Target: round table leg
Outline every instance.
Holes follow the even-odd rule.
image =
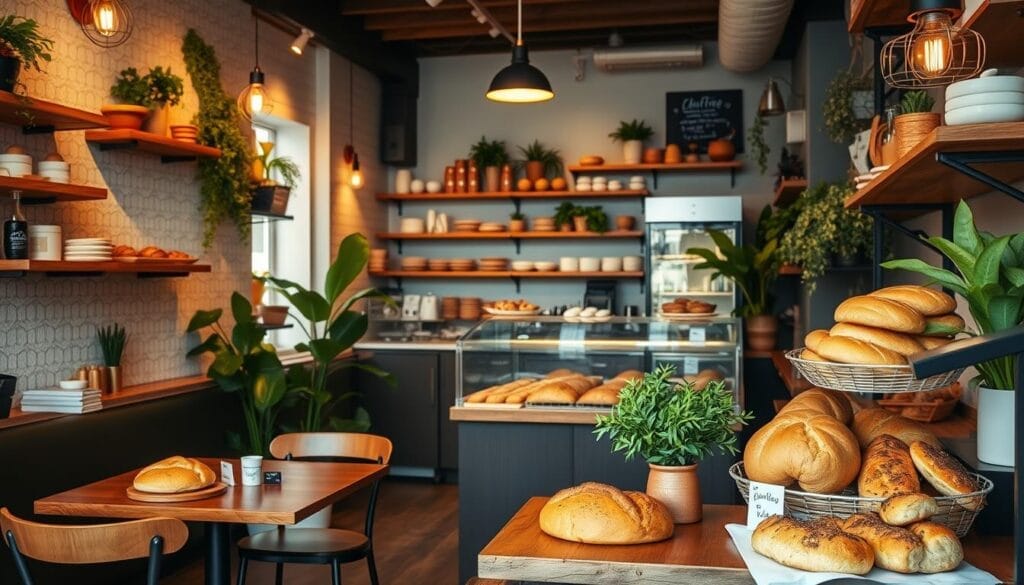
[[[205,585],[230,585],[231,577],[231,567],[229,533],[230,525],[225,523],[205,522],[206,541],[205,564]]]

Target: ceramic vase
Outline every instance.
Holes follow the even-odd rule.
[[[990,464],[1010,467],[1014,467],[1015,407],[1015,391],[986,388],[979,385],[976,378],[971,381],[971,385],[977,388],[978,397],[977,456],[979,460]]]
[[[530,181],[532,183],[536,183],[536,181],[544,177],[544,163],[540,161],[527,161],[525,166],[526,176]]]
[[[641,162],[643,153],[643,143],[639,140],[628,140],[623,143],[623,159],[626,164],[638,164]]]
[[[775,348],[778,325],[777,319],[771,315],[757,315],[745,319],[747,339],[747,344],[750,349],[758,351],[769,351]]]
[[[487,166],[484,171],[485,177],[485,181],[484,190],[491,193],[503,190],[500,181],[500,175],[501,171],[498,166]]]
[[[665,466],[649,464],[649,472],[646,493],[666,506],[676,524],[688,524],[702,521],[702,502],[696,464],[685,466]]]

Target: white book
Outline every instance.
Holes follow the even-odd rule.
[[[61,398],[74,397],[83,397],[100,396],[100,391],[92,389],[76,390],[48,389],[40,389],[38,390],[28,390],[23,393],[23,397],[57,397]]]
[[[74,400],[62,399],[54,399],[43,398],[39,399],[22,399],[22,405],[64,405],[68,406],[101,404],[103,402],[98,399]]]
[[[98,411],[102,409],[102,403],[94,406],[77,407],[61,406],[23,405],[22,412],[46,412],[70,414],[81,414]]]

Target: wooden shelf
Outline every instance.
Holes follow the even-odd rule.
[[[807,189],[808,183],[806,179],[788,179],[780,182],[776,190],[773,205],[780,208],[787,207],[797,200],[802,193]]]
[[[563,239],[567,240],[590,239],[619,239],[642,238],[645,234],[641,231],[611,231],[603,233],[591,232],[561,232],[557,231],[545,232],[530,231],[524,232],[509,232],[454,232],[429,234],[425,233],[377,233],[377,238],[383,240],[423,240],[427,241],[438,240],[505,240],[528,239]]]
[[[1024,23],[1020,10],[1024,10],[1024,0],[981,0],[974,11],[961,18],[960,25],[978,32],[985,40],[986,47],[985,58],[985,67],[1015,68],[1024,65],[1024,56],[1020,49],[1021,29]]]
[[[798,276],[803,274],[802,267],[789,264],[787,264],[780,267],[779,271],[779,275],[786,276]]]
[[[133,149],[161,156],[162,162],[172,162],[191,161],[201,157],[206,158],[218,158],[222,155],[219,149],[190,142],[186,142],[148,132],[126,129],[115,130],[94,130],[85,132],[85,140],[90,143],[99,145],[100,150]]]
[[[102,200],[107,197],[107,190],[100,188],[63,183],[44,180],[0,176],[0,192],[5,192],[17,190],[21,191],[23,202],[28,203],[49,203],[59,201],[83,201]]]
[[[595,191],[583,192],[567,190],[561,191],[512,191],[465,193],[407,193],[403,194],[393,193],[377,193],[376,198],[381,201],[425,202],[449,200],[480,201],[496,201],[534,199],[577,199],[600,198],[641,198],[650,195],[647,190],[624,190],[615,191]]]
[[[22,127],[25,133],[39,133],[104,128],[108,126],[106,119],[100,114],[74,108],[34,98],[19,96],[7,91],[0,91],[0,123]]]
[[[646,163],[632,164],[619,163],[615,164],[589,165],[576,165],[567,167],[570,173],[579,174],[591,174],[612,173],[649,172],[653,171],[662,172],[692,172],[729,171],[742,168],[742,161],[734,160],[733,161],[719,162],[708,161],[693,163],[683,163],[667,164],[663,163],[651,164]]]
[[[181,275],[211,271],[210,265],[203,264],[143,263],[130,263],[114,261],[104,262],[45,261],[29,260],[0,260],[0,273],[46,273],[52,275],[90,275],[108,273],[134,273],[142,275],[160,275],[164,276]]]
[[[848,20],[848,31],[854,33],[862,33],[865,29],[874,28],[908,27],[907,18],[910,8],[908,0],[850,0],[850,12]]]
[[[518,271],[415,271],[390,270],[382,272],[370,272],[369,275],[373,277],[416,278],[483,279],[510,278],[543,279],[574,279],[593,278],[616,279],[643,278],[643,272],[566,272],[555,271],[545,272],[530,271],[526,272]]]
[[[846,199],[846,208],[855,208],[867,205],[891,205],[952,203],[991,191],[990,187],[937,161],[936,155],[943,152],[968,153],[980,153],[994,151],[1024,150],[1024,122],[952,126],[940,126],[913,149],[865,187]],[[990,163],[972,166],[1008,184],[1024,178],[1024,163]]]

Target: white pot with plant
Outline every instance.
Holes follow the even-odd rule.
[[[955,213],[953,241],[931,236],[928,241],[953,262],[957,269],[956,273],[932,266],[918,259],[900,259],[882,263],[885,268],[906,270],[920,274],[965,298],[979,334],[994,333],[1019,326],[1024,318],[1024,232],[1000,236],[977,230],[970,207],[961,200]],[[983,462],[1005,466],[1014,466],[1014,409],[1016,370],[1014,357],[1010,356],[975,365],[979,375],[969,383],[978,390],[978,418],[977,457]]]
[[[608,436],[614,452],[622,452],[628,461],[639,454],[647,461],[650,468],[646,492],[667,507],[677,525],[702,521],[702,501],[697,470],[698,462],[716,452],[738,454],[736,431],[753,418],[751,413],[737,411],[733,393],[724,381],[712,381],[702,390],[696,391],[691,383],[680,384],[673,378],[675,367],[661,364],[653,373],[646,373],[643,378],[631,380],[620,392],[620,400],[608,416],[598,416],[594,431],[598,438]],[[690,421],[702,421],[698,426]]]
[[[643,120],[634,119],[631,122],[621,121],[617,130],[608,135],[616,142],[621,142],[623,146],[623,159],[626,164],[638,164],[642,161],[644,143],[653,136],[653,129]]]

